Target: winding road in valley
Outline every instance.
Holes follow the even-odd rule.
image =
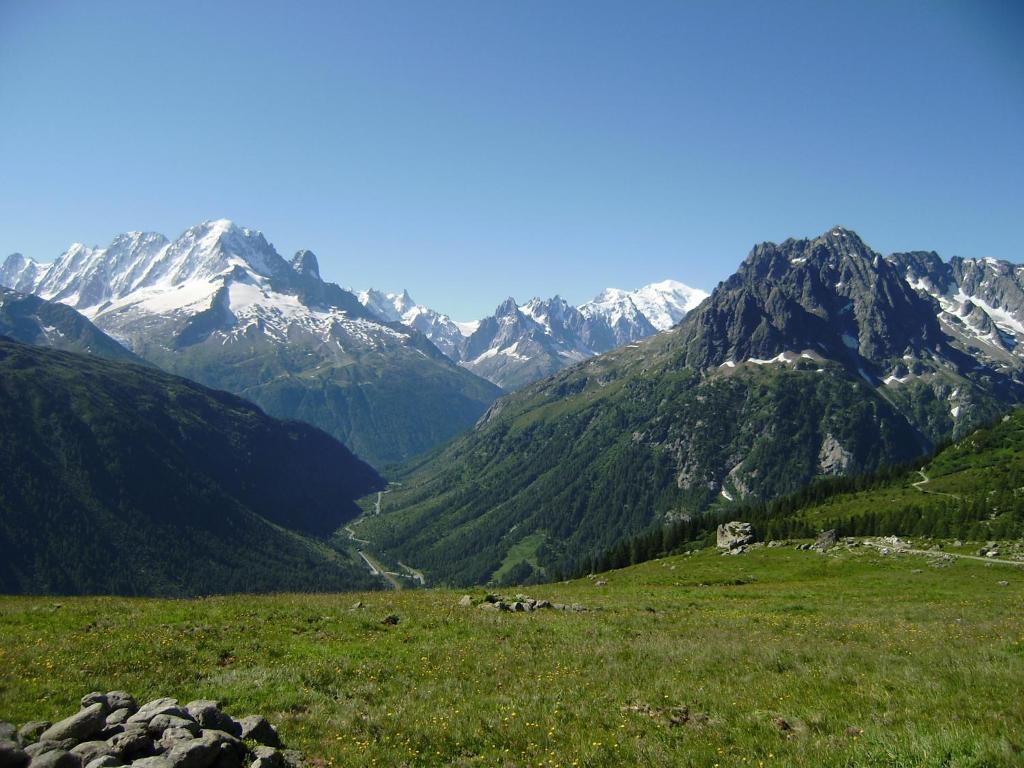
[[[357,553],[367,566],[372,575],[385,579],[394,589],[399,590],[404,589],[400,579],[406,578],[422,586],[426,586],[426,579],[422,572],[403,563],[397,563],[405,573],[387,571],[383,565],[371,554],[366,552],[362,546],[372,545],[371,541],[358,537],[355,532],[354,527],[367,518],[365,513],[342,528],[348,535],[349,540],[361,546],[357,547]],[[383,495],[391,491],[389,490],[379,491],[374,506],[374,515],[380,515]]]

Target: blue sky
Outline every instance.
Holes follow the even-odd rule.
[[[1011,2],[531,2],[381,2],[292,4],[283,2],[0,2],[0,255],[15,251],[48,261],[74,241],[106,245],[117,232],[141,228],[173,235],[204,219],[226,217],[262,230],[285,256],[305,246],[319,254],[323,276],[345,285],[408,288],[416,299],[462,319],[488,314],[504,297],[560,294],[579,303],[609,285],[628,288],[668,277],[709,289],[732,272],[755,242],[816,234],[837,223],[851,227],[881,252],[913,248],[1024,261],[1024,53],[1024,6]]]

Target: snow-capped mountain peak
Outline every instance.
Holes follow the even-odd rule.
[[[478,374],[506,388],[517,387],[581,360],[669,328],[708,295],[677,281],[666,280],[632,291],[609,288],[579,308],[557,295],[547,299],[535,297],[521,305],[511,296],[500,303],[492,315],[477,322],[453,322],[449,317],[414,302],[406,290],[400,294],[369,290],[358,293],[359,301],[378,316],[394,322],[400,322],[420,330],[451,358]]]
[[[665,280],[644,286],[634,291],[625,291],[613,288],[607,289],[579,309],[588,317],[604,315],[612,326],[624,322],[636,322],[639,315],[658,331],[666,330],[679,322],[690,311],[700,304],[708,295],[705,291],[691,287],[674,280]]]
[[[425,306],[416,303],[407,290],[397,293],[387,293],[373,288],[354,292],[360,303],[376,316],[388,322],[401,323],[424,334],[446,355],[454,360],[458,360],[459,348],[465,335],[463,328],[466,324],[456,323],[449,317]]]

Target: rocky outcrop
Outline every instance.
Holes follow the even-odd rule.
[[[292,750],[284,750],[276,729],[262,716],[252,715],[237,720],[221,710],[216,701],[199,699],[182,706],[174,698],[159,698],[138,706],[132,696],[121,690],[105,693],[93,692],[83,697],[79,711],[51,725],[43,722],[27,723],[17,730],[12,724],[0,723],[0,768],[118,768],[125,765],[134,768],[303,768],[303,756]]]
[[[827,475],[837,475],[844,474],[852,462],[853,457],[832,434],[827,433],[820,448],[818,458],[820,470]]]
[[[729,551],[738,549],[752,543],[754,539],[753,529],[750,523],[736,521],[732,521],[718,526],[717,531],[717,547]]]

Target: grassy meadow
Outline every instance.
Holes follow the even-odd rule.
[[[120,688],[141,698],[218,698],[234,716],[260,712],[277,724],[285,741],[322,766],[1001,766],[1024,764],[1024,568],[963,560],[939,566],[922,556],[884,556],[866,547],[821,554],[784,547],[727,557],[708,551],[654,561],[594,578],[527,588],[530,596],[588,606],[588,612],[493,613],[457,605],[463,592],[432,590],[324,595],[235,596],[190,600],[0,597],[0,720],[57,719],[74,709],[87,691]],[[395,627],[380,622],[392,612],[401,618]]]

